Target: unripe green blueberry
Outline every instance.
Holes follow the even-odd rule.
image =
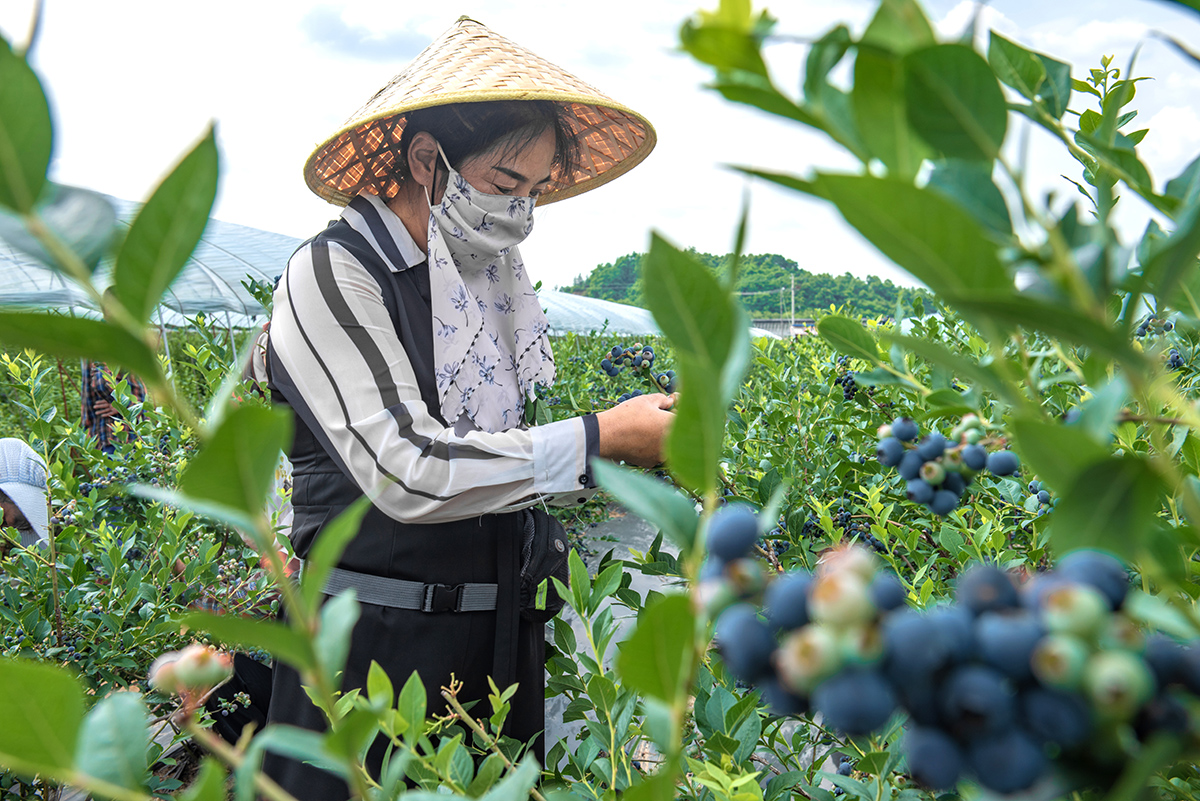
[[[821,575],[845,572],[857,575],[865,582],[870,583],[881,564],[880,560],[870,551],[857,545],[830,551],[823,558],[820,571]]]
[[[825,574],[817,578],[813,585],[810,601],[810,614],[814,620],[835,627],[847,627],[869,622],[876,616],[877,610],[871,600],[867,582],[858,574],[847,571],[838,571]]]
[[[836,672],[841,665],[840,650],[838,640],[834,633],[824,626],[811,624],[794,632],[783,641],[776,655],[776,668],[782,682],[792,692],[806,696],[817,683]]]
[[[1043,638],[1035,648],[1031,661],[1031,666],[1034,674],[1041,683],[1047,686],[1067,690],[1076,689],[1082,680],[1090,654],[1090,650],[1085,643],[1076,637],[1066,634],[1050,634]]]
[[[758,560],[749,558],[734,559],[726,565],[725,572],[731,591],[739,598],[747,598],[758,595],[766,588],[766,577]]]
[[[939,485],[944,481],[946,473],[944,468],[940,462],[934,461],[924,462],[920,470],[920,477],[929,484],[935,486]]]
[[[1042,620],[1050,631],[1072,634],[1087,639],[1097,636],[1107,627],[1111,615],[1108,602],[1097,590],[1081,584],[1065,583],[1046,592],[1042,600]]]
[[[943,466],[948,471],[961,472],[964,467],[962,455],[959,449],[947,450],[943,458]]]
[[[854,665],[868,665],[877,663],[882,659],[884,651],[884,643],[881,629],[877,624],[869,624],[849,627],[841,631],[838,636],[841,656],[844,663]]]
[[[1127,651],[1101,651],[1090,658],[1084,670],[1084,687],[1098,714],[1104,718],[1123,721],[1131,719],[1141,705],[1153,695],[1155,689],[1153,676],[1145,662],[1139,657]]]
[[[977,429],[972,428],[964,432],[963,440],[967,444],[978,444],[983,437],[985,433]]]
[[[1139,653],[1145,648],[1145,635],[1135,622],[1123,614],[1117,613],[1111,615],[1100,635],[1099,642],[1102,649],[1109,650],[1124,650]]]
[[[879,439],[883,439],[892,436],[892,428],[891,424],[884,424],[879,427],[877,432]]]

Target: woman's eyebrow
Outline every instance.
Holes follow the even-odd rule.
[[[493,170],[500,172],[511,178],[520,182],[528,181],[530,179],[518,172],[498,165],[494,165]],[[548,175],[546,177],[535,183],[535,185],[549,182],[552,176]]]

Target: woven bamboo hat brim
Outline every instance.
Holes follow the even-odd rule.
[[[538,198],[538,207],[593,189],[630,170],[647,156],[656,142],[655,130],[643,116],[616,102],[574,76],[467,17],[462,17],[349,119],[343,127],[314,151],[305,164],[305,181],[316,194],[334,204],[345,205],[363,189],[390,199],[400,188],[393,176],[399,157],[399,144],[408,111],[452,103],[503,100],[548,100],[566,104],[579,148],[579,165],[572,175],[556,175],[545,193]]]

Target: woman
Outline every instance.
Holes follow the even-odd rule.
[[[581,501],[594,486],[589,464],[596,456],[643,465],[657,464],[670,420],[671,398],[644,395],[598,414],[529,429],[521,426],[525,398],[555,375],[546,322],[516,247],[532,228],[532,208],[597,186],[637,164],[654,144],[653,130],[644,119],[474,21],[462,18],[310,157],[305,178],[318,195],[347,206],[341,218],[295,253],[276,290],[269,349],[272,395],[296,411],[292,539],[299,556],[306,556],[323,525],[365,492],[374,501],[327,590],[354,587],[362,606],[343,680],[343,688],[364,687],[371,660],[378,661],[398,687],[416,669],[427,689],[430,712],[444,708],[438,690],[455,674],[467,701],[486,698],[489,675],[502,687],[519,682],[508,724],[508,734],[527,742],[543,730],[543,627],[518,618],[515,600],[523,508],[544,501]],[[276,669],[268,722],[323,728],[323,716],[307,699],[292,669]],[[343,782],[310,766],[271,756],[265,770],[300,799],[345,797]]]

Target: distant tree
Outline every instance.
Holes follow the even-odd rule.
[[[876,276],[859,278],[847,272],[837,276],[826,273],[811,273],[798,267],[798,263],[779,254],[749,254],[743,256],[739,271],[738,286],[745,308],[754,317],[785,317],[791,314],[791,281],[795,277],[795,306],[797,316],[806,317],[828,310],[831,305],[852,307],[857,313],[869,316],[888,316],[894,313],[897,302],[929,294],[923,290],[902,287]],[[643,298],[640,268],[644,253],[629,253],[612,262],[599,265],[586,276],[577,276],[572,284],[561,289],[566,292],[640,306]],[[730,254],[720,255],[699,252],[692,249],[690,253],[715,271],[723,272],[728,269]]]

